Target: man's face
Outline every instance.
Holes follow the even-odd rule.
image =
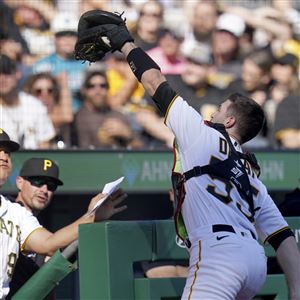
[[[65,35],[61,36],[57,36],[55,39],[55,43],[56,49],[57,54],[64,58],[71,58],[73,57],[74,49],[77,39],[76,35]]]
[[[7,74],[3,73],[0,73],[0,97],[3,96],[5,96],[11,93],[15,88],[16,87],[18,78],[17,73]]]
[[[228,107],[231,105],[231,101],[229,100],[227,100],[220,104],[216,112],[213,113],[211,117],[211,122],[216,123],[225,124],[225,122],[229,115],[228,114]]]
[[[250,60],[249,59],[245,59],[245,60],[242,67],[242,76],[243,86],[246,91],[250,92],[254,91],[260,87],[263,83],[262,84],[264,74],[260,68]]]
[[[232,34],[226,31],[222,30],[218,30],[214,32],[213,37],[213,44],[214,52],[224,55],[227,55],[235,53],[237,48],[238,48],[238,39]]]
[[[101,76],[98,75],[91,77],[87,85],[84,89],[84,94],[87,100],[97,109],[102,107],[106,105],[107,98],[108,94],[108,86],[105,78]]]
[[[16,181],[19,191],[20,197],[24,205],[32,211],[36,211],[38,212],[43,210],[49,205],[54,192],[50,190],[54,183],[51,182],[51,186],[49,181],[42,177],[35,177],[25,178],[18,176]]]
[[[208,66],[195,63],[191,61],[187,61],[183,72],[182,73],[182,78],[185,83],[190,86],[195,87],[203,85],[206,82],[208,73]]]
[[[193,25],[194,30],[199,34],[206,35],[211,33],[215,27],[216,22],[217,18],[217,13],[216,9],[213,4],[207,3],[199,3],[195,8],[194,10]]]
[[[9,151],[5,149],[0,147],[0,188],[4,185],[10,175],[12,169],[12,165],[10,153]]]

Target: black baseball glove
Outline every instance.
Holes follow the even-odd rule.
[[[93,62],[100,60],[104,57],[107,52],[119,50],[125,43],[133,40],[129,33],[125,23],[126,20],[122,18],[122,14],[113,13],[100,10],[93,10],[85,13],[80,17],[78,25],[78,38],[75,47],[75,58],[78,59]]]

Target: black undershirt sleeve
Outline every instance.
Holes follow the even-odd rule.
[[[170,86],[166,80],[165,82],[161,83],[157,89],[156,90],[152,98],[156,105],[160,111],[165,116],[170,104],[177,94],[176,93]]]
[[[280,244],[287,238],[294,235],[290,228],[286,228],[285,230],[281,231],[278,233],[274,235],[267,239],[267,240],[272,247],[273,247],[275,251],[279,248]]]

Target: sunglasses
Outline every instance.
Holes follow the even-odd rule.
[[[106,89],[108,88],[108,84],[106,83],[96,84],[92,84],[88,83],[86,86],[86,88],[91,89],[93,89],[97,87],[101,88]]]
[[[25,180],[29,181],[31,185],[39,188],[43,186],[43,185],[47,185],[48,190],[52,192],[54,192],[57,188],[57,184],[53,181],[50,180],[46,178],[40,177],[24,177]]]
[[[140,12],[140,16],[142,17],[144,16],[148,16],[156,18],[161,18],[162,16],[162,14],[160,13],[152,13],[144,12]]]
[[[34,89],[33,92],[35,95],[40,95],[44,92],[46,92],[48,94],[53,94],[54,89],[52,88],[44,88],[46,89],[36,88],[38,89]]]

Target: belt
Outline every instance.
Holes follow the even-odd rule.
[[[237,233],[234,228],[230,225],[222,224],[214,224],[216,225],[212,225],[212,230],[214,233],[217,232],[225,231],[226,232],[231,232],[237,234]],[[255,235],[251,230],[249,230],[250,234],[251,234],[252,238],[256,240],[256,236]],[[247,233],[242,231],[241,230],[241,235],[243,236],[247,235]]]

